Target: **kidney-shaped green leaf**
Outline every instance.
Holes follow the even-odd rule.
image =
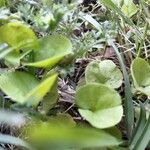
[[[113,61],[109,60],[104,60],[99,63],[96,61],[94,61],[88,64],[87,68],[86,66],[85,75],[86,83],[91,83],[93,82],[105,84],[109,86],[109,87],[116,88],[120,87],[122,83],[123,79],[122,73],[121,72],[118,67],[117,67]]]
[[[64,56],[69,54],[72,53],[72,45],[69,39],[68,40],[65,36],[59,35],[51,35],[40,39],[39,42],[39,48],[38,50],[34,52],[34,62],[28,63],[24,63],[25,65],[30,66],[37,67],[41,67],[45,68],[54,66],[57,63],[61,60]]]
[[[150,96],[150,67],[148,63],[148,61],[147,63],[144,59],[140,58],[136,58],[132,63],[131,68],[131,72],[135,87],[137,90],[149,96]]]
[[[37,39],[33,31],[27,26],[19,22],[10,22],[12,23],[8,23],[0,27],[0,42],[6,43],[11,47],[15,48],[17,50],[24,48],[24,49],[27,48],[33,49],[37,48]]]
[[[27,104],[32,106],[36,106],[39,102],[44,96],[50,90],[52,86],[55,82],[57,77],[57,74],[55,74],[47,78],[43,81],[41,82],[38,80],[33,76],[29,74],[24,72],[17,71],[15,72],[9,72],[5,73],[0,76],[0,86],[1,90],[5,93],[13,100],[21,104],[27,103]]]
[[[121,119],[123,114],[123,109],[121,105],[121,99],[119,94],[114,90],[102,84],[90,83],[79,88],[76,93],[76,103],[79,107],[79,111],[82,117],[86,119],[89,123],[95,127],[100,128],[108,128],[113,126],[120,122]]]
[[[110,108],[100,110],[93,112],[89,110],[87,110],[79,109],[79,111],[82,117],[86,119],[89,122],[95,127],[100,128],[107,128],[115,125],[120,122],[122,115],[122,106],[120,106],[122,105]]]

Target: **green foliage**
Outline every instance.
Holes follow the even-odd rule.
[[[8,23],[0,27],[0,43],[7,43],[10,48],[4,49],[4,53],[1,54],[1,57],[5,57],[5,61],[11,65],[15,66],[19,66],[20,64],[20,59],[21,59],[30,51],[28,50],[33,50],[37,49],[38,45],[38,43],[37,38],[32,30],[27,26],[19,22],[10,22],[12,23]],[[9,36],[12,35],[14,36]],[[22,50],[21,52],[19,51]]]
[[[131,67],[131,71],[135,87],[137,90],[149,96],[150,96],[150,67],[148,63],[148,61],[147,63],[144,59],[140,58],[136,58],[132,63]]]
[[[149,135],[150,128],[149,105],[150,88],[149,71],[149,65],[145,58],[149,58],[148,50],[149,46],[149,5],[148,1],[116,0],[100,0],[100,4],[96,1],[87,1],[45,0],[41,1],[35,0],[0,0],[0,90],[0,123],[1,129],[0,142],[1,143],[0,149],[6,148],[8,143],[11,149],[24,149],[47,150],[51,149],[60,150],[79,150],[83,149],[118,150],[128,149],[133,150],[141,150],[147,148],[150,140]],[[134,115],[134,111],[138,107],[141,112]],[[80,85],[79,80],[86,81]],[[9,130],[11,135],[5,135],[3,131],[9,134]],[[131,83],[133,87],[136,92],[132,91]],[[120,68],[117,65],[119,60]],[[25,142],[26,140],[31,146]]]
[[[70,127],[66,124],[65,126],[59,125],[54,125],[49,122],[45,123],[39,123],[36,125],[30,127],[28,131],[29,137],[30,137],[29,141],[39,149],[42,147],[42,149],[47,150],[51,148],[51,149],[64,150],[71,148],[69,147],[76,149],[88,148],[92,148],[109,147],[118,145],[122,142],[120,140],[116,138],[112,135],[102,130],[98,130],[93,128],[85,127]],[[43,146],[44,144],[45,146],[45,147]]]
[[[30,66],[44,68],[52,67],[56,64],[65,56],[72,53],[72,46],[70,41],[65,36],[59,35],[51,35],[53,36],[48,36],[43,38],[39,40],[39,49],[36,51],[34,51],[34,62],[29,63],[25,63],[25,65]]]
[[[104,60],[99,63],[95,61],[92,62],[86,67],[85,74],[86,83],[92,83],[92,82],[105,84],[110,87],[115,88],[119,88],[122,84],[123,77],[121,72],[114,63],[113,61],[109,60]]]
[[[33,31],[27,26],[19,22],[13,22],[6,24],[0,27],[0,42],[6,43],[10,46],[14,48],[18,47],[17,48],[16,50],[17,52],[20,48],[23,49],[27,48],[30,49],[35,49],[35,48],[37,45],[37,39]],[[13,36],[10,36],[11,35]]]
[[[118,6],[126,16],[131,17],[135,14],[137,13],[138,9],[137,7],[132,0],[118,0],[120,1],[116,0],[112,0],[112,2]]]
[[[82,117],[84,118],[91,124],[95,127],[100,128],[106,128],[111,127],[115,125],[120,122],[121,119],[123,114],[123,110],[121,104],[121,99],[118,93],[112,89],[107,87],[107,86],[100,84],[94,84],[90,83],[78,89],[76,93],[76,103],[79,107],[80,108],[79,111]]]
[[[150,135],[150,116],[149,118],[145,125],[142,133],[134,148],[132,149],[134,150],[138,150],[145,149],[147,146],[150,140],[149,133]]]
[[[122,70],[125,84],[125,90],[124,88],[125,96],[125,100],[124,104],[125,106],[124,110],[125,116],[125,120],[128,134],[128,138],[131,139],[132,134],[134,125],[134,107],[132,99],[132,94],[130,82],[129,77],[125,64],[124,58],[119,52],[119,50],[112,40],[109,40],[108,42],[114,49],[119,61],[120,66]]]
[[[119,7],[121,7],[123,2],[125,1],[123,0],[112,0],[113,3]]]
[[[0,0],[0,8],[4,6],[5,6],[6,3],[5,0]]]
[[[136,26],[130,18],[124,14],[124,12],[117,6],[115,4],[112,0],[100,0],[100,2],[106,6],[108,8],[114,12],[121,17],[123,21],[133,28],[134,28],[136,32],[134,33],[137,34],[138,37],[141,41],[141,34],[137,27]]]
[[[137,13],[138,9],[135,4],[134,4],[132,0],[124,0],[124,3],[121,9],[124,13],[126,16],[131,17],[135,14]]]
[[[27,103],[25,104],[32,106],[37,106],[37,105],[39,102],[49,91],[55,82],[56,78],[57,78],[57,74],[55,74],[49,77],[40,83],[35,77],[27,73],[23,72],[16,71],[14,72],[9,72],[5,73],[0,76],[0,88],[9,96],[15,101],[21,104]]]
[[[5,59],[7,62],[16,66],[19,65],[21,59],[25,56],[31,51],[29,50],[35,50],[33,55],[34,59],[34,62],[23,63],[25,64],[23,65],[38,67],[42,68],[52,67],[56,64],[66,55],[70,54],[72,49],[72,47],[71,43],[65,36],[59,35],[53,35],[42,38],[38,40],[34,33],[31,29],[24,25],[23,24],[14,22],[15,23],[9,23],[4,25],[0,27],[0,41],[4,43],[7,43],[12,49],[11,48],[7,50],[7,54],[6,51],[4,56],[3,52],[0,57],[5,56]],[[10,36],[10,34],[12,34],[15,36]],[[23,52],[18,51],[21,49]]]
[[[54,107],[59,97],[58,93],[58,89],[57,80],[56,80],[51,89],[50,92],[47,93],[47,95],[45,95],[43,100],[42,102],[42,106],[41,107],[43,108],[41,108],[44,113],[47,114],[51,108],[52,109]]]
[[[136,128],[134,131],[132,139],[130,144],[130,148],[133,149],[134,148],[136,144],[138,144],[139,141],[138,141],[142,134],[144,129],[144,127],[146,123],[146,112],[144,107],[141,103],[140,116],[137,123]]]

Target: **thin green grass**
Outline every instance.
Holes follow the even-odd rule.
[[[130,138],[131,140],[132,134],[132,133],[134,125],[134,107],[132,99],[132,96],[130,83],[128,73],[126,69],[126,67],[124,63],[123,56],[121,56],[121,55],[118,48],[116,46],[112,40],[108,40],[108,44],[112,46],[114,49],[119,61],[120,65],[120,66],[122,69],[123,74],[124,78],[125,88],[125,94],[124,109],[125,119],[127,130],[129,140]]]

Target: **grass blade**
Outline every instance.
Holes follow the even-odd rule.
[[[143,132],[146,122],[146,111],[143,105],[144,104],[141,104],[141,108],[139,120],[138,121],[137,126],[133,134],[134,134],[130,145],[130,147],[129,145],[130,149],[133,149],[136,144],[141,136]]]
[[[83,18],[94,26],[97,30],[102,32],[102,27],[91,15],[85,14],[87,15],[83,16]]]
[[[122,69],[123,74],[125,83],[125,100],[124,104],[125,108],[124,107],[125,113],[124,111],[125,115],[125,119],[127,130],[129,140],[130,139],[131,139],[134,123],[134,108],[132,100],[132,96],[130,83],[128,73],[125,66],[123,58],[119,52],[119,50],[116,46],[112,40],[108,40],[109,45],[111,45],[114,49],[119,61],[120,65]]]
[[[147,146],[150,140],[150,115],[149,118],[147,122],[143,132],[141,136],[138,141],[133,150],[144,150]]]
[[[32,148],[28,145],[30,144],[28,144],[24,141],[19,138],[8,135],[0,134],[0,143],[9,144],[11,144],[16,146],[20,146],[31,150]]]
[[[136,29],[136,33],[138,38],[141,39],[141,33],[138,29],[136,25],[132,22],[132,20],[125,15],[121,10],[121,9],[114,4],[111,0],[99,0],[101,3],[109,9],[110,9],[120,16],[124,21],[125,22],[133,28]]]

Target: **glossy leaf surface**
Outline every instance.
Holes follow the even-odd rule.
[[[135,59],[132,63],[131,68],[131,72],[135,87],[137,90],[149,96],[150,96],[150,67],[148,63],[148,61],[147,63],[144,59],[140,58]]]

